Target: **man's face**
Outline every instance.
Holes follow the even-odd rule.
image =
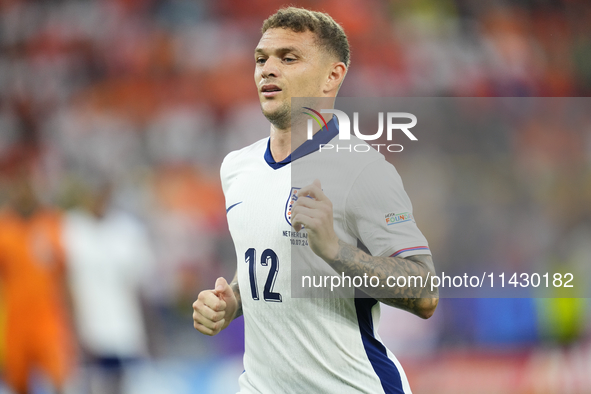
[[[309,31],[301,32],[295,32],[289,29],[274,28],[266,31],[263,35],[255,51],[255,80],[263,113],[273,125],[280,129],[284,129],[290,127],[291,103],[291,97],[323,97],[323,84],[327,81],[331,63],[328,55],[323,54],[317,44],[315,34]]]

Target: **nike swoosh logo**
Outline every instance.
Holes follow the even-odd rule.
[[[238,205],[242,203],[242,201],[237,203],[236,203],[232,205],[226,209],[226,213],[227,213],[233,208]]]

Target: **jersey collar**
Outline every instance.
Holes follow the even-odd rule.
[[[271,154],[270,145],[270,138],[269,138],[264,156],[265,160],[270,167],[274,169],[278,169],[298,159],[316,151],[320,149],[320,145],[325,144],[332,140],[339,132],[338,125],[336,121],[335,122],[336,117],[334,117],[327,123],[327,127],[324,127],[314,135],[311,140],[307,140],[286,158],[280,162],[276,162]]]

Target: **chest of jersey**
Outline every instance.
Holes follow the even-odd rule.
[[[251,304],[250,299],[255,301],[284,302],[292,296],[301,297],[310,295],[308,291],[297,291],[294,295],[291,289],[299,289],[300,278],[307,275],[334,275],[334,271],[310,250],[308,236],[306,229],[296,232],[291,225],[291,208],[301,188],[310,184],[317,178],[321,181],[323,190],[331,200],[333,206],[334,228],[340,239],[355,244],[355,237],[347,230],[345,220],[346,189],[342,186],[347,183],[351,174],[345,172],[335,174],[333,170],[325,168],[314,160],[315,156],[311,155],[278,169],[272,169],[263,161],[254,160],[249,163],[244,163],[235,170],[226,190],[227,219],[237,254],[237,272],[245,305]]]
[[[227,217],[229,227],[235,246],[237,257],[237,271],[244,303],[259,302],[263,306],[269,302],[284,302],[289,291],[290,266],[291,228],[286,210],[290,189],[290,173],[288,167],[274,170],[257,163],[251,166],[245,166],[236,172],[226,191]]]

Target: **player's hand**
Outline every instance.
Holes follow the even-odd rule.
[[[293,204],[292,211],[292,225],[295,230],[299,232],[303,225],[307,231],[309,245],[315,254],[327,261],[333,261],[337,256],[339,245],[339,240],[334,230],[333,215],[333,207],[331,202],[322,190],[320,181],[317,178],[313,183],[299,190],[297,201]]]
[[[204,290],[198,295],[198,299],[193,304],[193,319],[195,329],[203,334],[212,336],[217,334],[228,326],[235,316],[238,306],[236,298],[232,289],[224,278],[220,277],[216,281],[214,290]]]

